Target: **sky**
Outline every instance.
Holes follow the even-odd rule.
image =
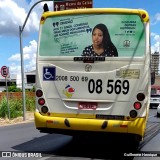
[[[5,66],[9,67],[10,74],[21,74],[21,66],[20,45],[19,30],[19,26],[23,26],[25,20],[27,15],[28,15],[29,11],[34,4],[40,0],[0,0],[0,67]],[[93,8],[125,8],[142,9],[146,10],[149,14],[150,20],[151,44],[151,51],[152,53],[160,51],[160,0],[93,0]],[[39,22],[41,15],[43,12],[43,7],[44,3],[47,3],[50,11],[53,11],[53,6],[54,2],[41,2],[36,5],[31,12],[27,22],[22,33],[22,42],[24,62],[24,72],[28,72],[32,71],[36,69],[36,56],[39,27]]]

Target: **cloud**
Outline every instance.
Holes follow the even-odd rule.
[[[25,66],[25,70],[27,71],[31,71],[36,70],[36,54],[33,54],[33,56],[31,60],[29,61],[28,62]]]
[[[24,56],[24,60],[29,60],[33,58],[37,51],[37,42],[34,40],[33,40],[29,42],[31,44],[29,46],[25,46],[23,49]]]
[[[27,71],[31,71],[36,69],[36,58],[37,46],[37,42],[34,40],[30,42],[30,46],[24,48],[25,57],[24,58],[26,61],[25,70]]]
[[[155,44],[151,46],[151,53],[160,52],[160,42],[156,42]]]
[[[12,61],[20,61],[20,53],[17,53],[15,54],[8,58],[10,59],[7,60]]]
[[[15,75],[20,74],[21,74],[21,68],[20,64],[15,63],[11,63],[9,67],[9,70],[11,74],[17,74]]]
[[[158,52],[160,52],[160,35],[159,35],[155,33],[151,33],[151,37],[153,37],[153,43],[154,43],[151,47],[151,53]]]
[[[154,38],[155,41],[160,41],[160,35],[155,35]]]
[[[18,33],[18,25],[21,25],[24,19],[24,17],[26,17],[25,9],[18,6],[14,1],[10,0],[1,0],[0,5],[1,14],[0,15],[0,29],[1,27],[0,32],[0,34],[3,35],[13,35]]]
[[[152,25],[154,25],[158,23],[159,21],[160,23],[160,13],[157,13],[153,18],[153,20],[151,22]]]
[[[24,28],[23,37],[27,35],[28,36],[32,36],[30,33],[32,32],[34,33],[38,33],[40,17],[43,12],[43,7],[44,3],[48,4],[50,10],[53,10],[53,1],[51,2],[43,2],[39,3],[31,10],[30,10],[36,2],[40,1],[38,0],[0,0],[0,12],[1,10],[0,19],[0,36],[2,41],[5,36],[10,37],[19,37],[19,26],[23,25],[29,12],[30,11],[31,11],[26,24]],[[36,61],[37,41],[33,40],[27,43],[29,44],[27,45],[23,48],[24,60],[24,70],[26,71],[30,71],[35,70],[36,62]],[[21,73],[21,66],[20,61],[21,63],[21,57],[19,51],[14,51],[16,52],[12,52],[12,54],[8,59],[11,73]],[[15,47],[18,42],[15,41]],[[34,34],[33,36],[34,38],[32,39],[35,39]]]
[[[29,60],[33,58],[33,56],[34,58],[37,50],[37,42],[34,40],[33,40],[29,42],[30,45],[29,46],[25,46],[23,49],[23,56],[24,60]],[[9,61],[20,61],[21,59],[20,53],[17,53],[8,58]]]
[[[29,42],[29,46],[25,46],[23,49],[23,53],[24,55],[23,57],[25,62],[24,65],[25,65],[24,70],[26,71],[30,71],[35,70],[36,64],[36,58],[37,46],[37,42],[34,40],[33,40]],[[16,66],[17,61],[19,64],[21,60],[21,58],[20,53],[17,53],[8,58],[8,60],[12,62],[12,65],[11,63],[10,68],[12,68],[12,73],[16,73],[16,72],[21,70],[19,68],[21,67],[18,65]]]
[[[23,25],[29,11],[32,6],[32,0],[31,3],[27,4],[25,0],[0,0],[0,12],[1,10],[0,19],[0,35],[7,36],[5,35],[12,36],[19,36],[19,26],[21,26]],[[38,31],[39,25],[40,14],[42,14],[43,9],[44,8],[39,6],[43,5],[42,4],[38,6],[40,7],[36,7],[35,8],[31,13],[27,21],[26,25],[24,29],[25,34],[29,34],[32,31]]]

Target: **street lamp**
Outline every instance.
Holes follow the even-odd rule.
[[[23,44],[22,39],[22,33],[26,24],[30,14],[32,10],[38,3],[46,1],[55,1],[53,0],[41,0],[37,2],[31,7],[32,8],[28,11],[30,12],[28,13],[23,25],[21,26],[19,26],[19,32],[20,42],[20,46],[21,62],[21,72],[22,88],[22,95],[23,111],[23,119],[25,122],[26,118],[26,105],[25,94],[25,90],[24,75],[24,62],[23,51],[23,47],[22,42]],[[43,9],[47,9],[46,7]]]

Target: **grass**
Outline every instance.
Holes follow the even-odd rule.
[[[3,97],[2,98],[0,102],[0,118],[9,118],[9,109],[10,111],[10,118],[15,118],[19,117],[23,115],[23,111],[22,98],[21,99],[15,98],[10,98],[9,97],[8,102],[7,104],[7,100],[5,96]],[[34,97],[28,96],[26,96],[26,111],[34,111],[35,109],[35,97],[33,96]]]

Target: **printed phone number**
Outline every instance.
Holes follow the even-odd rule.
[[[104,87],[104,83],[101,79],[93,80],[95,79],[90,79],[86,76],[82,76],[80,79],[79,76],[70,76],[68,79],[68,76],[56,76],[56,81],[69,81],[67,80],[73,81],[77,81],[77,82],[81,80],[83,82],[87,82],[88,84],[88,90],[90,94],[95,93],[99,94],[103,92],[104,88],[103,85]],[[121,93],[125,95],[129,92],[130,85],[128,80],[123,80],[119,79],[113,80],[115,79],[108,79],[106,84],[106,92],[109,94],[115,93],[116,94],[121,94]]]

